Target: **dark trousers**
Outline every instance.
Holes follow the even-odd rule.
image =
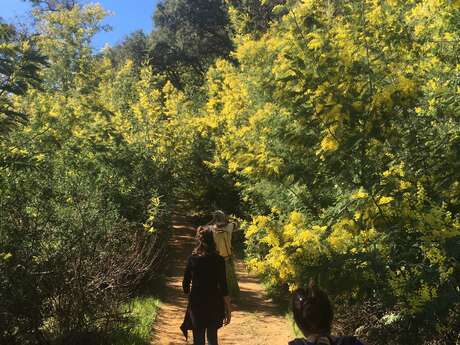
[[[205,328],[200,328],[198,329],[193,329],[193,345],[205,345],[205,334],[206,332],[206,336],[208,344],[209,345],[218,345],[217,332],[217,328],[211,328],[203,329]]]

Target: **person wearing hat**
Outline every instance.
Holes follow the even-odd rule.
[[[212,229],[217,251],[224,259],[226,268],[227,284],[230,296],[234,298],[239,296],[240,290],[238,284],[235,268],[232,249],[232,235],[234,232],[239,230],[238,224],[234,222],[229,222],[227,215],[222,211],[218,210],[213,213],[213,219],[208,225]]]

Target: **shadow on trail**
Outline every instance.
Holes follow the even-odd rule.
[[[236,263],[236,269],[241,293],[239,298],[233,302],[237,310],[254,313],[258,313],[262,315],[274,315],[283,316],[284,312],[281,308],[274,304],[272,300],[264,295],[260,288],[260,284],[257,278],[249,274],[241,261],[239,259]]]

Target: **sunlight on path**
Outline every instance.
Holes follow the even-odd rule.
[[[259,345],[285,345],[292,337],[289,324],[284,317],[270,301],[264,297],[262,288],[255,277],[248,274],[241,262],[237,262],[237,273],[241,290],[241,297],[234,305],[231,324],[219,330],[219,345],[242,345],[246,344]],[[189,226],[183,218],[176,217],[174,224],[174,234],[170,243],[168,275],[166,288],[162,296],[163,305],[154,327],[154,334],[151,345],[179,345],[192,344],[192,337],[190,331],[188,343],[178,328],[182,322],[187,302],[186,296],[182,292],[181,283],[186,259],[193,249],[195,229]]]

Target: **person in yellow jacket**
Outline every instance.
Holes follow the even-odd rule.
[[[212,229],[217,251],[225,260],[227,283],[230,296],[234,298],[239,296],[240,291],[235,270],[232,247],[232,236],[234,232],[239,230],[238,224],[233,222],[229,222],[228,218],[224,212],[219,210],[213,213],[213,219],[209,224],[210,228]]]

